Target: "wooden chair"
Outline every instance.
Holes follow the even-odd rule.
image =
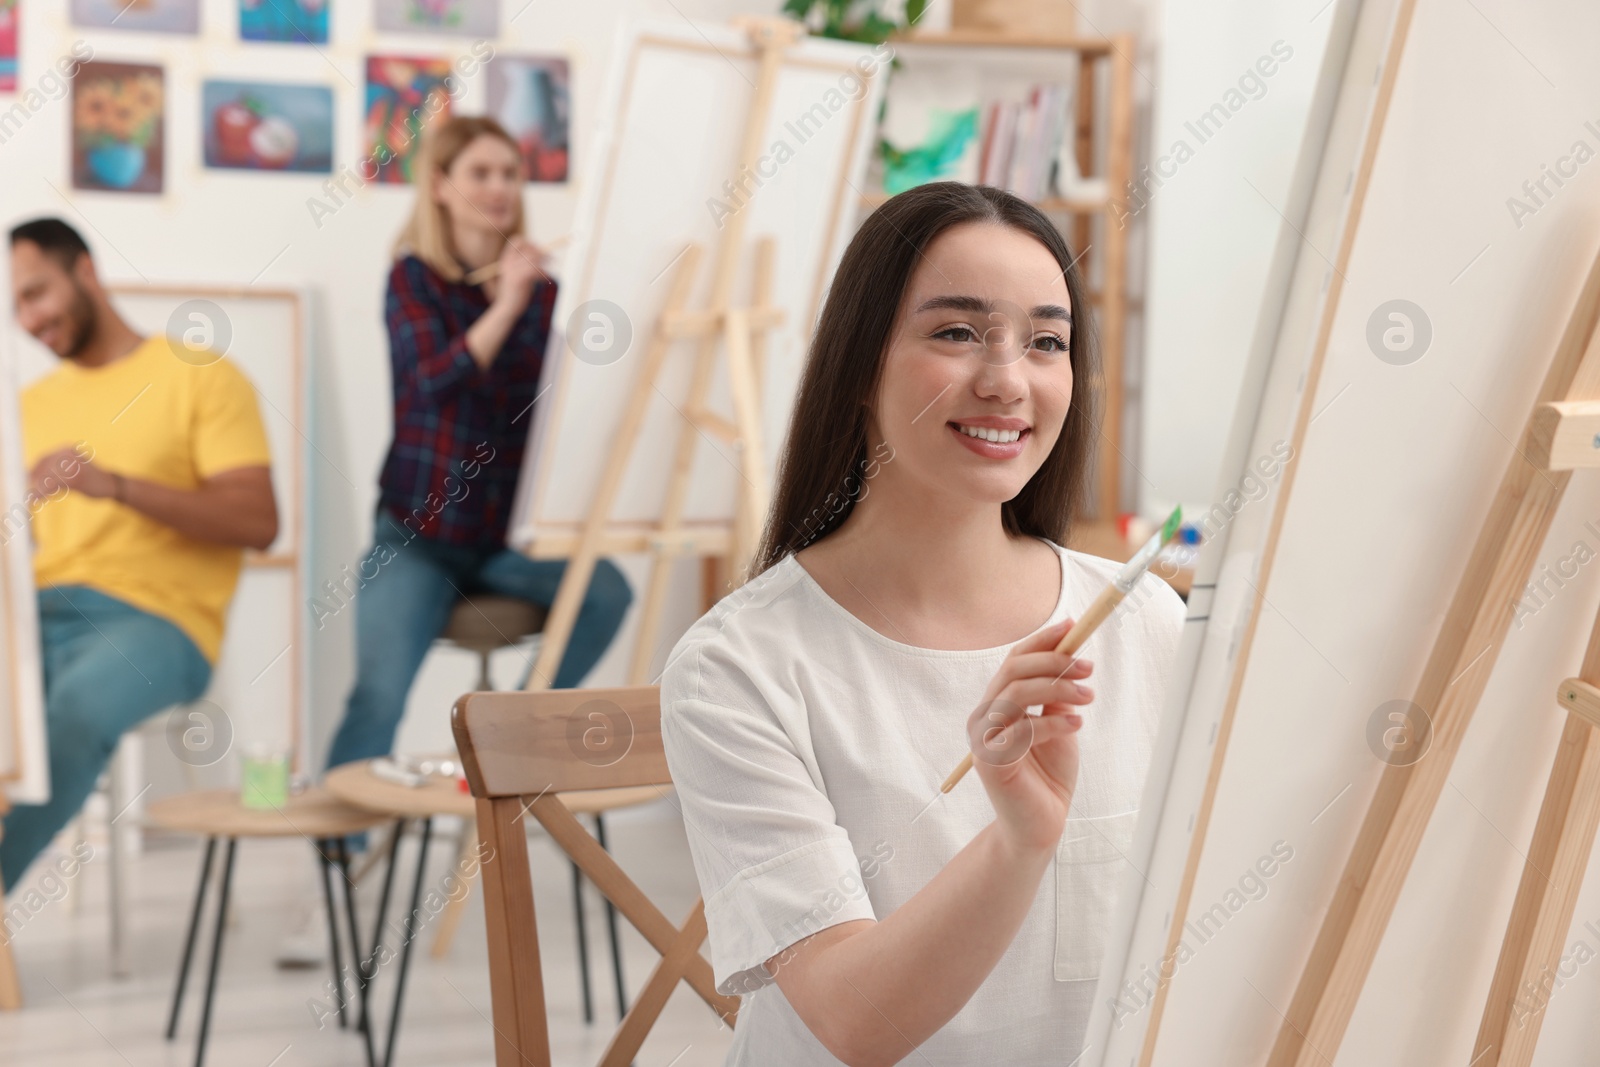
[[[731,1028],[736,1020],[739,999],[717,994],[710,965],[698,951],[707,934],[702,900],[698,899],[681,927],[675,925],[645,896],[557,796],[581,791],[671,785],[660,733],[659,688],[632,688],[472,693],[457,700],[452,715],[453,731],[476,805],[478,834],[486,850],[482,867],[497,1067],[550,1067],[551,1057],[530,866],[523,820],[530,811],[556,843],[662,956],[604,1053],[599,1067],[628,1067],[680,979],[686,982]]]

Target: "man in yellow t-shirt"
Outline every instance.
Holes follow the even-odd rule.
[[[42,805],[19,805],[6,817],[0,843],[0,871],[8,890],[86,800],[122,733],[165,708],[199,698],[209,682],[245,548],[266,549],[279,529],[268,447],[253,389],[242,373],[216,353],[163,337],[142,338],[117,314],[98,279],[93,260],[79,234],[58,219],[39,219],[18,226],[10,233],[11,279],[19,324],[61,358],[59,367],[23,392],[22,417],[40,616],[52,799]]]

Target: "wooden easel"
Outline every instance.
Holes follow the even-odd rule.
[[[783,322],[783,311],[770,305],[773,243],[769,237],[756,243],[752,304],[735,305],[732,293],[740,262],[747,212],[739,210],[727,218],[717,247],[707,308],[696,312],[685,308],[703,250],[691,242],[678,261],[669,294],[655,322],[588,515],[568,563],[544,629],[540,651],[525,688],[531,691],[549,688],[561,661],[597,560],[608,551],[642,547],[653,555],[652,575],[641,603],[639,628],[630,670],[632,684],[646,682],[674,557],[692,550],[726,556],[733,581],[740,581],[759,537],[769,493],[763,461],[759,368],[767,331]],[[639,547],[637,535],[617,534],[611,528],[612,511],[668,351],[675,342],[692,339],[699,342],[661,519]],[[683,516],[695,451],[702,435],[712,435],[732,445],[739,455],[740,478],[733,520],[726,530],[685,527]],[[762,152],[761,138],[771,109],[784,49],[803,36],[803,27],[783,18],[736,18],[761,52],[759,79],[742,134],[738,174],[754,168]],[[729,420],[706,407],[720,340],[725,351],[734,415]]]
[[[11,949],[9,935],[0,927],[0,1010],[19,1010],[22,1005],[20,981]],[[10,812],[10,802],[3,789],[0,789],[0,819]],[[0,892],[0,910],[3,910],[4,894]],[[3,837],[3,826],[0,826],[0,837]]]
[[[1600,618],[1597,614],[1578,677],[1563,680],[1555,696],[1569,712],[1548,782],[1473,1050],[1473,1067],[1528,1067],[1534,1051],[1600,821]],[[1600,467],[1600,404],[1590,400],[1541,404],[1530,423],[1529,461],[1545,471]],[[1584,367],[1592,373],[1599,358],[1591,351]]]
[[[1600,432],[1600,262],[1592,266],[1531,413],[1482,528],[1413,698],[1432,719],[1433,742],[1425,760],[1385,768],[1271,1053],[1267,1067],[1316,1067],[1336,1055],[1412,862],[1514,617],[1514,605],[1528,580],[1576,462],[1600,467],[1575,441],[1592,450]],[[1572,710],[1555,763],[1481,1027],[1473,1066],[1528,1064],[1538,1027],[1508,1027],[1520,982],[1558,963],[1600,810],[1600,743],[1588,718],[1594,681],[1600,681],[1600,637],[1592,636],[1580,678],[1563,683],[1560,700]],[[1483,1055],[1486,1042],[1496,1047],[1492,1057]]]

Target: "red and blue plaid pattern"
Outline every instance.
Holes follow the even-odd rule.
[[[523,314],[488,369],[480,369],[466,348],[466,331],[489,306],[481,287],[446,281],[415,256],[398,260],[389,277],[386,304],[394,403],[394,436],[380,476],[380,504],[410,531],[439,542],[466,547],[494,548],[503,545],[532,415],[558,285],[550,279],[538,282]]]

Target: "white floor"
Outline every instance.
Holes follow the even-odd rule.
[[[22,1012],[0,1014],[0,1065],[7,1067],[174,1067],[191,1064],[211,935],[207,925],[199,942],[177,1040],[168,1044],[163,1036],[202,853],[198,841],[151,840],[128,876],[128,978],[112,978],[108,958],[107,874],[102,850],[72,879],[66,896],[43,905],[12,936],[26,1002]],[[273,964],[279,938],[305,920],[307,903],[320,904],[309,845],[299,840],[241,840],[233,878],[234,915],[225,940],[206,1061],[217,1067],[324,1067],[365,1063],[359,1035],[327,1018],[319,1029],[315,1004],[328,1002],[330,969],[282,971]],[[433,923],[422,930],[412,955],[395,1060],[396,1067],[468,1066],[494,1063],[482,898],[476,888],[452,949],[444,960],[432,959]],[[587,1028],[582,1021],[569,866],[541,833],[530,842],[555,1065],[596,1064],[617,1020],[604,915],[597,891],[586,885],[589,953],[597,1021]],[[698,894],[681,823],[664,802],[607,819],[609,843],[617,860],[670,919],[680,923]],[[681,983],[636,1061],[638,1067],[709,1067],[723,1063],[732,1033]],[[619,916],[630,997],[642,986],[658,959],[655,951]],[[454,841],[435,834],[424,891],[444,885],[455,864]],[[370,940],[379,879],[375,870],[356,895],[363,941]],[[386,1029],[397,961],[380,971],[374,1001],[381,1033]],[[38,863],[9,901],[13,906],[46,869]],[[409,901],[397,879],[389,926]],[[399,877],[413,871],[415,838],[404,848]],[[308,914],[326,946],[326,922],[319,907]]]

